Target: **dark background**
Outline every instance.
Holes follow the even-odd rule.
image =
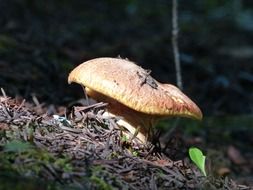
[[[36,95],[40,101],[49,104],[65,105],[83,96],[81,88],[76,85],[67,85],[67,74],[77,65],[87,60],[98,57],[115,57],[119,55],[123,58],[127,58],[141,65],[145,68],[152,70],[152,76],[162,82],[176,84],[176,80],[171,41],[171,1],[167,0],[150,1],[124,0],[118,1],[114,0],[100,1],[69,1],[65,0],[57,1],[10,0],[0,0],[0,86],[4,88],[7,94],[11,96],[20,96],[30,100],[32,93]],[[194,100],[201,108],[205,115],[221,115],[252,114],[253,106],[253,15],[253,2],[244,0],[197,0],[193,1],[179,1],[179,23],[180,27],[179,40],[184,88],[184,92]]]

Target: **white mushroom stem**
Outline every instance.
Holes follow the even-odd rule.
[[[128,107],[109,97],[95,91],[89,88],[86,88],[86,93],[92,98],[98,101],[104,102],[108,102],[107,112],[104,113],[104,115],[109,116],[118,116],[123,119],[118,120],[117,124],[126,128],[133,136],[136,132],[138,129],[138,133],[136,137],[142,142],[146,144],[147,140],[152,139],[153,132],[153,128],[159,119],[159,117],[146,114],[136,111]]]
[[[123,119],[118,119],[117,122],[118,125],[123,127],[129,131],[131,135],[130,135],[127,133],[125,134],[129,139],[132,138],[135,133],[138,132],[136,136],[141,142],[146,143],[147,141],[147,137],[142,132],[138,131],[139,129],[134,126],[122,118]],[[106,111],[107,112],[104,112],[103,116],[110,117],[117,117],[117,116],[111,113]]]

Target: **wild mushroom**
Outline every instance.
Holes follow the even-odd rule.
[[[128,129],[133,135],[137,129],[139,130],[137,136],[142,142],[146,142],[146,140],[152,138],[153,126],[156,124],[158,120],[174,116],[188,117],[200,120],[202,119],[202,115],[201,111],[196,104],[185,95],[176,87],[170,84],[161,84],[150,76],[150,71],[145,70],[131,61],[115,58],[97,58],[83,63],[78,66],[69,74],[68,83],[76,82],[85,87],[87,95],[96,100],[108,103],[108,114],[120,116],[123,118],[117,123]]]

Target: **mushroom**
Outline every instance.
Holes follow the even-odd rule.
[[[84,87],[88,96],[97,101],[107,102],[108,104],[106,115],[115,116],[120,116],[121,119],[116,123],[128,129],[131,134],[138,132],[137,137],[144,143],[152,138],[154,125],[161,119],[176,116],[192,118],[200,120],[202,119],[202,115],[201,111],[197,105],[176,87],[170,84],[161,84],[150,76],[150,71],[146,70],[130,61],[118,58],[96,58],[83,63],[78,66],[69,74],[68,81],[69,84],[73,82],[80,84]]]

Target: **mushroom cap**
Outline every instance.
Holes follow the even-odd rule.
[[[202,113],[198,106],[189,98],[173,85],[160,83],[150,76],[150,71],[145,70],[131,61],[118,58],[96,58],[83,63],[78,66],[69,74],[68,83],[75,82],[86,87],[90,90],[98,92],[113,99],[126,106],[134,110],[147,114],[161,116],[161,117],[176,116],[188,117],[198,119],[202,119]]]

